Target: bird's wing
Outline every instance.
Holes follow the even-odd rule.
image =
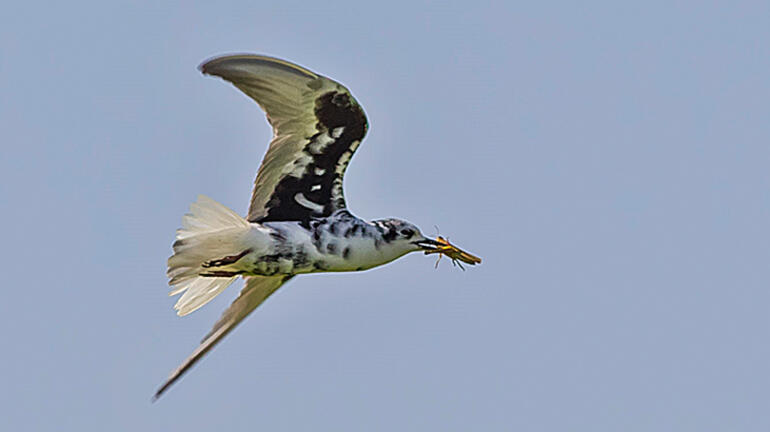
[[[259,305],[264,301],[282,285],[293,276],[268,277],[258,276],[250,276],[245,278],[246,282],[245,286],[238,297],[223,314],[195,351],[175,370],[171,374],[165,383],[155,393],[153,400],[157,399],[174,383]]]
[[[252,222],[281,221],[305,221],[312,217],[324,217],[345,206],[342,183],[346,166],[367,132],[367,121],[364,111],[346,88],[340,84],[287,61],[256,55],[233,55],[213,59],[200,66],[202,73],[218,76],[230,82],[258,103],[266,113],[273,130],[273,138],[257,174],[247,219]]]

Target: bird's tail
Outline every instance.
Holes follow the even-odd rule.
[[[178,229],[173,249],[174,253],[169,259],[167,273],[172,296],[184,292],[174,307],[180,316],[188,314],[206,304],[231,284],[237,277],[237,273],[227,268],[249,252],[245,241],[250,231],[250,225],[245,219],[221,204],[203,195],[199,195],[197,201],[191,204],[189,213],[182,218],[182,228]]]

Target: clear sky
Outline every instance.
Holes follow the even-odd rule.
[[[770,11],[768,2],[498,2],[179,2],[12,2],[0,15],[0,191],[4,277],[0,321],[4,330],[0,399],[2,430],[145,431],[195,430],[332,431],[766,431],[770,429]],[[245,214],[254,174],[272,133],[257,106],[227,83],[200,74],[195,67],[209,56],[250,51],[289,59],[347,85],[365,108],[372,128],[349,168],[345,188],[352,212],[364,218],[402,217],[434,235],[435,229],[485,260],[465,273],[417,254],[367,273],[300,276],[287,285],[154,405],[149,398],[169,373],[187,356],[238,292],[235,286],[190,317],[176,317],[166,283],[165,262],[182,215],[201,192]]]

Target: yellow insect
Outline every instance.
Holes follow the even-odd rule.
[[[460,262],[461,262],[471,265],[475,265],[481,263],[482,259],[462,250],[449,242],[448,238],[446,239],[439,235],[435,241],[440,244],[435,249],[423,252],[427,255],[436,253],[440,254],[435,266],[437,268],[441,258],[445,255],[452,260],[453,265],[458,266],[464,271],[464,268]]]

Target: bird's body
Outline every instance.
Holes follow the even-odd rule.
[[[209,198],[201,195],[185,216],[173,247],[174,255],[168,260],[168,272],[171,295],[182,294],[175,307],[180,315],[186,315],[206,304],[239,277],[246,279],[246,286],[194,352],[171,375],[154,396],[159,396],[253,310],[282,285],[296,275],[309,273],[359,271],[379,266],[415,251],[448,254],[457,251],[459,259],[474,264],[481,261],[467,253],[462,257],[456,247],[423,236],[415,225],[396,219],[385,219],[368,222],[353,216],[347,209],[342,188],[345,169],[366,133],[368,125],[364,112],[347,89],[338,83],[294,64],[281,60],[257,55],[238,55],[217,58],[202,64],[203,73],[219,76],[231,82],[254,100],[265,110],[274,135],[256,178],[248,215],[244,218]]]
[[[249,223],[249,230],[243,237],[242,252],[203,263],[205,269],[204,276],[262,276],[291,275],[319,272],[341,272],[366,270],[389,262],[411,251],[414,248],[402,242],[394,243],[396,227],[384,221],[367,222],[355,217],[345,210],[341,210],[327,218],[313,218],[306,224],[291,221],[279,222]]]

